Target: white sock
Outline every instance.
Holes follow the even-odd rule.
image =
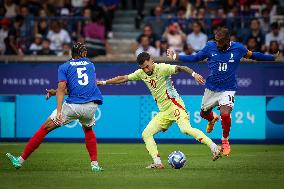
[[[210,146],[211,151],[214,152],[218,149],[218,146],[214,143],[213,142]]]
[[[18,161],[22,164],[23,164],[25,160],[20,156],[18,157]]]
[[[154,158],[154,163],[157,164],[162,164],[160,157],[158,157],[158,156]]]
[[[226,138],[222,137],[222,140],[228,140],[230,138]]]
[[[91,166],[98,166],[98,162],[96,161],[91,161]]]

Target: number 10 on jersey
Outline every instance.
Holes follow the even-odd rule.
[[[219,63],[219,69],[217,70],[222,71],[227,71],[227,63]]]

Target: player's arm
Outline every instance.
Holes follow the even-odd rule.
[[[57,90],[55,89],[46,89],[46,97],[45,95],[46,100],[47,100],[53,96],[57,96],[56,95]],[[68,95],[69,94],[67,89],[65,89],[65,95]]]
[[[62,124],[62,114],[61,116],[62,106],[63,102],[66,88],[66,83],[67,82],[63,81],[58,83],[58,87],[56,92],[57,102],[57,115],[56,119],[57,119],[56,121],[60,124]]]
[[[275,55],[268,54],[264,54],[260,52],[254,52],[247,50],[247,52],[244,57],[246,58],[255,60],[260,61],[275,61],[275,60],[277,57],[279,53],[278,53]]]
[[[205,80],[202,76],[195,72],[190,68],[186,66],[176,66],[176,73],[184,72],[191,75],[191,76],[195,78],[195,79],[199,84],[203,85],[205,84]]]
[[[97,81],[97,85],[104,85],[119,84],[124,83],[129,81],[140,80],[141,80],[140,77],[142,70],[140,69],[128,75],[120,76],[115,77],[105,81]]]
[[[119,84],[124,83],[128,81],[128,76],[126,75],[122,76],[118,76],[104,81],[97,81],[97,85],[104,85]]]
[[[204,49],[198,52],[197,54],[193,55],[179,55],[173,51],[169,49],[167,49],[167,57],[171,59],[172,60],[178,60],[184,62],[197,62],[205,59],[206,58],[206,54]]]

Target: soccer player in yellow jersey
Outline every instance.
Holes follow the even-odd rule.
[[[200,130],[191,127],[189,119],[189,115],[186,110],[184,103],[174,87],[171,80],[171,75],[181,72],[185,72],[193,76],[198,83],[204,85],[205,81],[202,76],[196,73],[191,69],[185,66],[180,66],[161,63],[160,64],[154,63],[149,54],[145,52],[143,52],[138,55],[137,59],[140,69],[136,70],[135,72],[128,75],[114,77],[114,78],[104,81],[97,81],[98,86],[99,85],[120,84],[128,81],[139,80],[143,80],[151,92],[156,101],[160,111],[150,122],[144,130],[142,134],[143,139],[146,145],[146,147],[154,162],[146,168],[155,168],[159,169],[164,168],[155,142],[153,137],[156,133],[167,130],[171,126],[173,122],[176,122],[182,133],[193,137],[200,142],[206,144],[210,148],[213,155],[213,161],[217,160],[221,155],[220,151],[218,146]]]

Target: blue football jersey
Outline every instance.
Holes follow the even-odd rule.
[[[67,99],[66,100],[67,103],[71,103],[80,104],[89,102],[94,101],[99,104],[102,104],[103,99],[100,91],[96,84],[96,76],[94,64],[87,58],[82,58],[78,59],[70,60],[59,66],[58,73],[58,82],[62,82],[63,81],[67,83],[67,89],[69,94]]]
[[[237,87],[237,76],[236,71],[242,57],[243,57],[249,52],[241,43],[235,42],[231,42],[229,47],[226,51],[222,51],[218,50],[216,42],[209,41],[204,48],[195,55],[191,56],[180,56],[180,61],[197,61],[204,60],[206,57],[209,71],[209,75],[206,80],[206,88],[213,91],[236,91]]]

